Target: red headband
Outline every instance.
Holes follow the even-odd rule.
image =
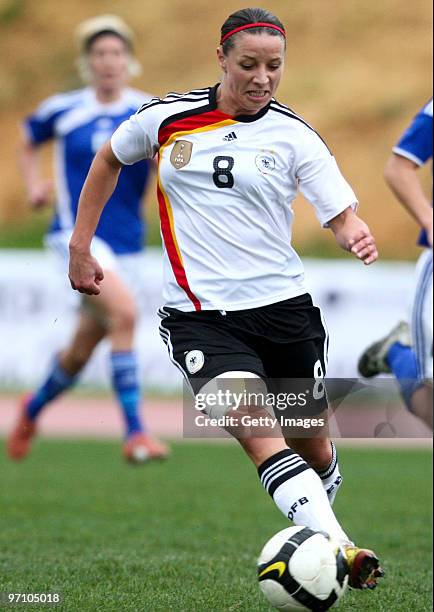
[[[226,34],[221,38],[220,44],[223,44],[228,38],[237,33],[246,29],[260,27],[266,27],[274,29],[281,33],[286,38],[286,32],[281,28],[271,23],[258,22],[244,25],[239,27],[232,30]]]

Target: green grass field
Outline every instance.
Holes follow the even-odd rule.
[[[60,609],[70,611],[265,611],[270,610],[259,591],[256,580],[255,559],[266,540],[288,524],[259,485],[254,470],[236,446],[231,444],[178,443],[174,445],[172,459],[164,464],[133,467],[121,463],[118,445],[112,442],[41,441],[25,464],[13,465],[0,459],[0,591],[33,592],[61,591],[64,599]],[[337,499],[335,508],[343,524],[358,543],[374,547],[382,557],[388,576],[375,592],[350,592],[335,609],[343,611],[421,612],[431,610],[431,452],[422,450],[400,450],[342,449],[339,457],[346,482]],[[20,605],[1,609],[24,609]],[[30,609],[45,609],[41,606],[26,606]]]

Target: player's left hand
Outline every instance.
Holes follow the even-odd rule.
[[[339,215],[330,221],[329,225],[334,233],[337,243],[344,249],[352,253],[366,265],[373,264],[378,258],[378,253],[374,238],[365,222],[357,216],[351,208],[348,208]]]
[[[368,265],[374,262],[378,259],[378,251],[376,247],[375,240],[368,227],[366,225],[366,230],[362,230],[354,237],[349,240],[348,245],[349,249],[358,259],[362,260],[365,265]]]

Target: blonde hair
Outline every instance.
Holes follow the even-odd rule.
[[[119,17],[115,15],[106,14],[97,16],[84,21],[78,25],[75,31],[75,39],[79,52],[79,56],[76,61],[76,65],[80,78],[85,82],[91,81],[93,77],[89,64],[89,45],[99,34],[106,33],[112,33],[124,40],[128,48],[129,61],[128,64],[128,73],[130,77],[136,77],[140,75],[142,71],[140,63],[134,56],[133,46],[134,40],[134,33],[124,21]]]

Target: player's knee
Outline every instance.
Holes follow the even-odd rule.
[[[314,469],[317,470],[321,470],[325,469],[329,466],[332,461],[333,457],[331,449],[329,450],[325,448],[312,454],[311,460],[306,462]]]
[[[250,372],[238,371],[228,371],[217,376],[204,385],[196,396],[196,405],[200,402],[202,411],[212,418],[219,418],[226,415],[232,411],[249,406],[249,399],[257,401],[257,398],[265,397],[267,390],[265,382],[257,375]]]
[[[320,471],[326,469],[331,463],[333,459],[333,452],[331,444],[328,440],[325,439],[321,441],[317,441],[308,446],[306,445],[302,450],[296,449],[310,467],[316,471]]]
[[[130,303],[119,304],[112,316],[112,326],[118,331],[124,331],[129,332],[133,331],[136,324],[137,318],[137,311],[134,303],[130,302]]]

